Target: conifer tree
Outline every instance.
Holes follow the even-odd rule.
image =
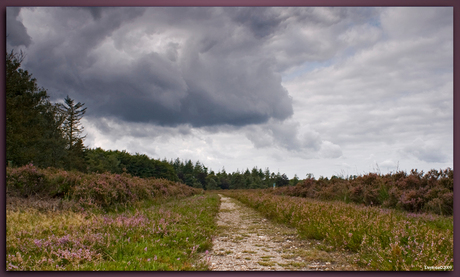
[[[87,108],[82,108],[85,104],[79,102],[75,104],[73,98],[72,100],[68,95],[65,99],[65,103],[63,107],[64,118],[63,127],[64,135],[67,141],[67,147],[68,153],[66,165],[67,169],[76,169],[81,171],[85,171],[86,167],[85,162],[83,141],[86,136],[81,136],[84,129],[80,121],[85,113]]]
[[[80,139],[82,140],[87,136],[80,136],[84,129],[80,121],[85,113],[87,108],[81,108],[85,105],[79,102],[75,105],[74,100],[67,96],[65,99],[64,111],[65,115],[65,120],[63,124],[63,128],[68,144],[68,148],[70,149],[78,143]]]

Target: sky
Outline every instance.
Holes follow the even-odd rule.
[[[87,110],[83,120],[86,147],[126,151],[143,154],[155,159],[199,161],[211,170],[242,171],[255,167],[302,178],[311,173],[316,177],[361,175],[373,172],[385,174],[389,172],[453,168],[453,7],[18,7],[7,7],[7,50],[23,51],[26,55],[22,64],[47,91],[52,102],[61,102],[68,95],[77,102],[85,103]]]

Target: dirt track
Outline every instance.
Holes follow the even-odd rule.
[[[212,270],[217,271],[261,271],[270,270],[283,271],[352,270],[357,270],[346,263],[346,254],[327,252],[319,250],[320,242],[299,239],[295,229],[289,228],[283,225],[273,223],[263,217],[256,211],[231,198],[219,194],[222,201],[217,223],[219,227],[218,235],[213,241],[213,249],[209,252],[207,260]]]

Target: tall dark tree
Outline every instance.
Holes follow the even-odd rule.
[[[232,174],[230,185],[230,189],[241,189],[245,188],[245,184],[244,175],[240,173],[238,169],[237,170],[237,171]]]
[[[6,54],[6,158],[9,163],[18,166],[31,163],[41,167],[54,166],[56,167],[61,165],[65,155],[65,146],[63,140],[62,131],[60,128],[61,122],[58,106],[50,103],[45,89],[38,87],[36,79],[28,71],[21,68],[21,63],[24,57],[22,53],[16,53],[12,51]]]
[[[294,177],[294,178],[289,181],[289,185],[292,186],[298,185],[296,184],[299,183],[300,180],[299,179],[296,173]]]
[[[282,175],[278,172],[275,179],[276,185],[278,187],[288,186],[289,184],[289,178],[284,174],[282,174]]]
[[[68,148],[70,149],[76,145],[80,141],[78,140],[82,140],[87,136],[81,136],[84,129],[80,121],[85,113],[87,108],[82,108],[85,104],[79,102],[75,104],[73,98],[72,100],[68,95],[65,99],[65,104],[63,107],[65,116],[65,120],[63,124],[63,129],[68,142]]]
[[[64,136],[67,141],[67,148],[68,152],[66,166],[67,169],[76,169],[80,171],[85,171],[86,167],[85,160],[85,149],[83,141],[86,136],[82,136],[83,128],[80,121],[85,113],[87,108],[82,108],[85,104],[79,102],[75,104],[74,100],[68,96],[64,99],[65,103],[62,107],[62,111],[64,115],[64,119],[63,126]]]
[[[102,173],[106,172],[117,173],[119,174],[123,172],[120,166],[120,162],[117,158],[117,152],[109,150],[110,151],[106,151],[100,148],[94,149],[85,149],[85,155],[87,160],[88,172],[95,172]]]
[[[58,104],[52,104],[48,102],[44,104],[45,109],[42,114],[43,118],[41,124],[44,131],[42,138],[37,144],[37,148],[41,149],[41,153],[36,158],[37,165],[43,167],[51,167],[60,168],[64,167],[66,156],[66,141],[63,135],[62,125],[64,117]]]
[[[195,163],[194,172],[194,176],[204,189],[206,189],[206,176],[208,175],[207,170],[207,168],[198,161]]]
[[[218,180],[218,185],[223,189],[229,189],[230,187],[230,179],[227,173],[226,172],[224,167],[223,166],[222,171],[218,172],[216,176],[217,176],[219,181]]]
[[[221,188],[218,184],[218,178],[215,174],[214,171],[211,171],[206,177],[206,190],[220,190]]]

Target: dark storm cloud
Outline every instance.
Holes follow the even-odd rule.
[[[240,8],[228,9],[231,18],[239,24],[242,24],[250,28],[251,32],[257,37],[262,38],[269,35],[273,33],[280,24],[283,21],[288,17],[283,16],[276,12],[272,9],[263,7],[255,9],[250,9],[243,7],[238,7]]]
[[[88,109],[87,114],[92,117],[105,116],[131,122],[148,122],[165,126],[188,124],[199,127],[223,124],[238,126],[265,122],[271,118],[284,120],[293,114],[291,97],[281,84],[281,76],[273,70],[275,61],[274,57],[266,56],[263,47],[263,37],[274,31],[282,20],[272,11],[264,9],[180,8],[90,8],[36,8],[30,15],[36,26],[49,25],[47,30],[29,26],[35,46],[30,48],[31,59],[26,66],[49,92],[55,100],[69,95],[78,101],[85,102]]]
[[[99,113],[104,116],[115,116],[129,122],[149,122],[161,125],[176,125],[189,123],[197,127],[225,124],[240,126],[251,124],[262,123],[271,117],[286,118],[292,114],[291,100],[287,93],[280,84],[279,78],[262,65],[238,73],[238,67],[251,67],[247,64],[221,67],[215,64],[194,64],[189,68],[181,68],[185,72],[182,79],[177,68],[173,67],[163,58],[157,55],[151,54],[142,61],[138,61],[136,65],[128,67],[116,74],[118,78],[112,82],[102,84],[94,79],[87,87],[104,87],[104,91],[121,91],[126,93],[108,93],[92,104],[96,111],[93,113]],[[199,80],[206,76],[206,71],[210,71],[206,78]],[[98,92],[90,90],[89,94]],[[228,80],[229,77],[237,80]]]
[[[7,31],[7,42],[10,47],[15,47],[23,45],[27,47],[31,42],[31,37],[27,33],[26,29],[22,22],[17,19],[20,11],[20,7],[7,7],[7,27],[6,25]]]
[[[52,97],[62,98],[69,94],[78,100],[79,95],[85,95],[91,90],[88,86],[84,77],[84,72],[94,64],[100,57],[91,56],[90,54],[93,48],[97,47],[108,37],[123,24],[141,15],[145,10],[138,8],[108,8],[104,14],[99,13],[100,18],[95,21],[90,10],[78,8],[34,8],[34,12],[40,15],[37,19],[36,26],[29,26],[29,31],[33,33],[33,46],[26,50],[30,59],[25,66],[30,69],[39,82],[43,84],[45,88],[49,89]],[[110,69],[106,72],[110,75]]]
[[[101,18],[102,12],[105,9],[102,7],[82,7],[81,9],[89,11],[93,17],[93,19],[97,20]]]

